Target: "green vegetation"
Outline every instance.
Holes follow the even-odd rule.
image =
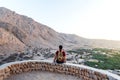
[[[73,53],[82,55],[86,56],[86,58],[90,56],[93,56],[87,59],[89,60],[86,60],[84,64],[89,66],[101,69],[109,69],[113,70],[116,69],[120,69],[120,50],[109,49],[103,48],[96,48],[92,49],[80,49],[68,51],[71,53],[72,51]],[[90,53],[90,55],[86,55],[89,53]],[[90,60],[90,59],[94,59],[92,60],[94,61]],[[97,60],[97,62],[95,61],[94,60]]]
[[[83,54],[83,52],[90,53],[92,53],[92,50],[90,49],[78,49],[74,50],[70,50],[66,52],[71,53],[73,53],[71,52],[79,54]]]
[[[91,62],[89,61],[85,62],[85,66],[86,65],[97,68],[104,69],[109,69],[113,70],[116,69],[120,69],[120,53],[115,53],[118,52],[118,51],[113,50],[115,51],[106,49],[102,50],[104,49],[99,49],[100,53],[93,53],[92,55],[92,59],[95,59],[99,61],[100,62]],[[106,54],[102,54],[103,52],[108,53]],[[113,54],[108,54],[111,53]],[[94,50],[93,49],[93,51],[94,51]]]

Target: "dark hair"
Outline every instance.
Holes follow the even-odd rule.
[[[61,45],[59,45],[59,49],[62,49],[64,47]]]

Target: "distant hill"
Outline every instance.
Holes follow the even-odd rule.
[[[105,40],[89,39],[84,38],[73,34],[69,34],[59,33],[54,30],[51,28],[47,26],[37,22],[33,20],[33,19],[23,15],[20,15],[16,13],[15,12],[10,10],[3,7],[0,7],[0,54],[5,53],[12,53],[16,51],[23,51],[26,46],[38,47],[53,48],[55,49],[59,47],[57,46],[61,44],[63,45],[65,49],[82,48],[93,48],[97,47],[102,48],[113,48],[117,49],[120,48],[120,41]]]

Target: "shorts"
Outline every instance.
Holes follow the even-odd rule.
[[[60,63],[64,63],[64,61],[60,61],[56,60],[56,62],[62,64]]]

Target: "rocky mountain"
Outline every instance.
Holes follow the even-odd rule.
[[[16,51],[22,51],[24,50],[26,46],[30,46],[35,48],[36,47],[54,48],[55,49],[59,47],[57,46],[61,44],[63,45],[65,49],[82,48],[92,48],[96,47],[109,48],[120,48],[120,41],[102,40],[88,39],[81,37],[78,36],[73,34],[69,34],[59,33],[47,26],[37,22],[33,20],[33,19],[23,15],[20,15],[16,13],[15,12],[10,10],[3,7],[0,7],[0,54],[5,53],[12,53]]]

